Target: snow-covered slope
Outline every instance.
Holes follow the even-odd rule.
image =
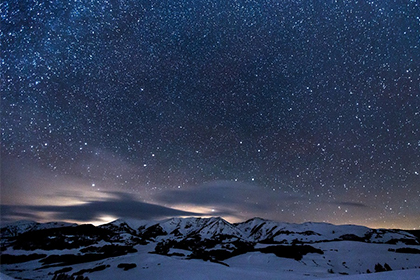
[[[408,270],[393,271],[370,274],[365,274],[346,276],[341,276],[329,278],[331,280],[419,280],[420,278],[420,270],[418,269],[412,269]]]

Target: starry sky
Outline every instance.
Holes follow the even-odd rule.
[[[257,216],[273,220],[298,223],[312,221],[394,228],[420,228],[420,2],[416,0],[325,1],[309,0],[138,0],[71,1],[2,0],[0,4],[1,80],[1,219],[4,223],[22,218],[40,221],[58,220],[100,223],[120,217],[159,219],[172,216],[220,216],[234,222]]]

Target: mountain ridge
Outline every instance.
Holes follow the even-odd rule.
[[[352,234],[360,238],[368,238],[368,241],[381,243],[405,238],[415,240],[420,243],[417,237],[405,230],[395,229],[373,229],[365,226],[349,224],[343,225],[335,225],[330,223],[318,222],[293,223],[277,222],[257,217],[238,223],[230,223],[221,217],[199,218],[190,217],[192,218],[172,218],[160,221],[142,221],[144,229],[139,232],[141,234],[153,227],[161,227],[162,233],[154,237],[174,234],[175,231],[185,237],[192,234],[204,233],[204,230],[211,226],[215,227],[215,222],[220,225],[214,229],[213,235],[209,230],[202,237],[212,237],[223,234],[230,235],[246,240],[258,242],[267,239],[276,239],[273,241],[284,241],[279,239],[285,235],[289,235],[293,234],[303,236],[307,236],[320,237],[312,240],[308,238],[304,239],[305,242],[319,242],[321,236],[325,236],[327,241],[337,239],[344,235]],[[124,219],[117,220],[100,226],[99,227],[113,224],[117,221],[124,221]],[[225,227],[229,227],[230,231],[220,226],[222,223]],[[195,228],[193,227],[195,222]]]
[[[340,238],[340,236],[352,234],[360,238],[367,238],[372,242],[388,242],[399,238],[416,240],[420,244],[419,237],[407,230],[397,229],[389,229],[383,228],[375,229],[360,225],[350,224],[339,225],[323,222],[313,222],[295,223],[279,222],[256,217],[237,223],[231,223],[220,217],[211,217],[207,218],[195,217],[191,217],[183,218],[175,217],[158,221],[148,220],[140,220],[120,218],[110,222],[102,224],[96,227],[101,228],[119,230],[138,235],[147,235],[147,238],[162,236],[179,236],[186,237],[193,234],[198,234],[205,238],[211,238],[217,235],[232,235],[241,239],[258,242],[267,239],[271,239],[278,242],[283,241],[287,244],[287,240],[281,238],[292,234],[298,236],[305,242],[319,242],[322,235],[328,239],[335,239]],[[33,221],[23,220],[0,226],[0,230],[2,238],[14,237],[24,232],[31,231],[68,226],[77,226],[79,224],[63,222],[54,222],[40,223]],[[311,236],[315,239],[304,238],[304,236]]]
[[[62,222],[38,223],[31,221],[23,221],[1,226],[1,272],[17,278],[42,279],[67,279],[88,275],[90,279],[108,279],[101,271],[118,271],[122,268],[135,271],[126,280],[137,279],[138,275],[149,275],[149,279],[154,279],[155,275],[161,273],[161,266],[172,265],[174,270],[179,265],[185,265],[189,262],[205,270],[208,266],[207,261],[220,266],[212,268],[229,273],[236,271],[248,271],[247,274],[254,273],[246,267],[261,266],[264,271],[271,271],[274,279],[277,272],[303,276],[327,276],[332,273],[345,274],[356,274],[394,269],[410,269],[417,268],[420,261],[420,237],[406,231],[393,229],[371,229],[365,226],[351,225],[335,225],[328,223],[308,223],[296,224],[272,221],[256,217],[240,223],[231,223],[220,217],[203,218],[199,217],[181,218],[177,217],[158,221],[119,219],[97,226],[86,224],[77,225]],[[145,270],[153,269],[153,274],[147,274]],[[219,267],[233,268],[226,271]]]

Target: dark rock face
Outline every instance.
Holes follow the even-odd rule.
[[[82,225],[74,227],[66,227],[47,229],[37,230],[23,233],[17,236],[13,244],[13,248],[30,251],[38,249],[49,250],[58,250],[78,248],[84,246],[88,246],[96,243],[102,240],[110,240],[114,234],[112,231],[93,226],[94,225]]]
[[[157,224],[148,228],[144,231],[142,232],[141,236],[145,239],[149,239],[154,238],[158,236],[167,235],[168,233],[164,231],[160,225],[158,224]]]
[[[325,253],[321,250],[308,245],[299,246],[295,245],[289,246],[282,246],[276,245],[278,246],[271,246],[259,249],[258,251],[262,252],[263,253],[274,253],[277,257],[290,258],[297,260],[301,260],[303,256],[309,253],[312,253],[323,254]]]
[[[364,242],[367,240],[363,237],[360,237],[356,235],[352,234],[346,234],[339,237],[342,240],[351,241],[355,241]]]
[[[420,254],[420,250],[415,248],[398,248],[394,250],[389,249],[389,251],[393,251],[397,253],[403,253],[416,254]]]
[[[134,263],[121,263],[116,267],[121,268],[124,270],[124,271],[132,269],[138,266]]]
[[[51,255],[39,261],[45,265],[54,266],[63,266],[100,260],[112,257],[115,257],[137,252],[137,250],[130,246],[106,245],[102,247],[88,247],[80,250],[83,254],[77,255],[71,254],[55,255]],[[88,253],[92,251],[94,253]]]
[[[1,255],[0,256],[0,263],[3,264],[8,264],[21,263],[44,258],[48,255],[44,254],[40,254],[20,255],[15,255],[3,254]]]

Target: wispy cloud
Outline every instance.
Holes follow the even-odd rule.
[[[213,208],[217,211],[230,212],[231,214],[236,213],[247,213],[251,215],[263,215],[271,209],[278,203],[289,204],[299,198],[292,196],[273,192],[263,188],[262,186],[253,185],[241,182],[222,180],[216,180],[201,185],[183,189],[171,190],[162,193],[154,198],[159,202],[171,205],[178,205],[182,204]]]
[[[368,208],[369,206],[365,204],[356,202],[342,201],[333,201],[331,202],[327,202],[327,203],[340,206],[354,207],[359,208]]]
[[[125,193],[112,192],[110,198],[99,200],[92,200],[82,204],[61,206],[51,205],[32,205],[24,206],[2,205],[2,212],[6,221],[8,216],[17,215],[24,216],[30,214],[28,217],[35,218],[45,212],[50,213],[52,218],[56,220],[71,220],[75,221],[88,222],[96,220],[105,215],[117,217],[123,217],[139,219],[160,219],[165,217],[182,216],[200,216],[203,214],[188,211],[184,211],[162,206],[139,201],[132,195]]]
[[[218,207],[240,207],[241,209],[245,208],[255,210],[265,210],[266,205],[259,203],[261,200],[261,190],[256,186],[251,185],[239,182],[218,180],[210,182],[197,186],[184,189],[172,190],[164,192],[157,196],[156,199],[164,203],[173,204],[191,204],[199,206]]]
[[[347,206],[361,208],[368,208],[369,206],[365,204],[357,202],[343,201],[334,201],[336,202],[332,202],[332,204],[335,204],[343,206]]]

